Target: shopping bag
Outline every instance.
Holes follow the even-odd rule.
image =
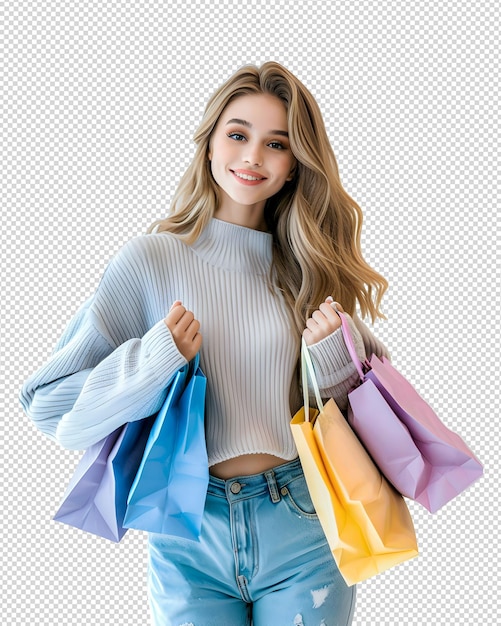
[[[123,526],[123,522],[128,494],[142,457],[150,429],[155,416],[126,424],[86,450],[71,479],[60,506],[53,519],[113,541],[119,542],[127,530]]]
[[[290,424],[311,497],[334,558],[343,577],[349,586],[367,579],[417,555],[418,551],[416,537],[410,513],[403,498],[379,471],[332,399],[324,405],[321,399],[313,368],[306,345],[303,339],[302,352],[302,377],[304,405],[296,414]],[[308,394],[308,376],[314,389],[318,410],[310,409]]]
[[[419,502],[431,512],[435,512],[481,477],[483,473],[482,465],[460,436],[448,429],[410,383],[393,366],[385,357],[380,358],[373,354],[363,368],[357,356],[349,326],[344,315],[339,312],[342,322],[342,330],[346,345],[359,373],[361,384],[348,394],[349,402],[348,421],[387,479],[404,495]]]
[[[190,364],[184,385],[174,385],[152,427],[140,466],[129,494],[124,526],[196,540],[199,539],[209,479],[208,460],[205,440],[204,417],[206,378],[199,366],[198,355]]]

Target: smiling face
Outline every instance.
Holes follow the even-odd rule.
[[[268,94],[254,94],[237,97],[225,108],[218,121],[212,134],[209,146],[209,156],[213,178],[221,190],[221,203],[216,212],[216,217],[239,223],[245,222],[247,217],[255,219],[263,216],[265,201],[279,191],[287,181],[292,179],[295,159],[291,151],[288,137],[287,116],[284,104],[275,96]]]

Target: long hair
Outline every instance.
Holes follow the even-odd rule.
[[[387,287],[387,281],[367,264],[361,253],[360,241],[363,211],[342,187],[335,156],[328,138],[318,104],[304,85],[288,70],[276,62],[268,62],[259,67],[249,65],[242,67],[223,84],[209,99],[201,123],[194,136],[196,147],[195,156],[179,183],[167,217],[152,224],[147,232],[169,231],[191,245],[197,239],[215,213],[219,200],[220,191],[212,176],[208,154],[212,131],[225,107],[237,97],[254,94],[271,94],[283,101],[287,113],[290,147],[297,161],[293,179],[265,203],[265,219],[273,240],[272,274],[276,285],[283,293],[298,332],[301,333],[310,314],[331,294],[350,315],[354,313],[358,302],[362,316],[371,315],[372,321],[383,316],[379,309],[382,296]]]

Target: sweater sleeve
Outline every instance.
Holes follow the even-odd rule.
[[[310,346],[309,349],[322,398],[333,398],[341,410],[345,410],[348,405],[348,393],[358,382],[359,376],[345,344],[341,328],[339,328],[324,339]],[[349,324],[357,354],[362,362],[368,356],[374,353],[378,355],[388,357],[388,353],[385,347],[373,334],[356,314],[352,318],[345,313]]]
[[[110,263],[93,297],[84,304],[69,324],[48,361],[25,382],[20,394],[20,400],[26,414],[42,432],[68,449],[84,449],[103,438],[126,422],[142,419],[156,412],[165,398],[169,383],[178,369],[186,363],[186,359],[180,354],[169,330],[161,318],[148,328],[147,303],[143,285],[149,281],[145,260],[138,257],[138,243],[131,240]]]

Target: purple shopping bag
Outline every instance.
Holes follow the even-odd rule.
[[[63,522],[96,535],[102,536],[108,533],[109,529],[108,523],[102,518],[102,514],[96,508],[94,504],[94,498],[105,473],[107,465],[107,460],[109,455],[120,435],[120,428],[102,440],[87,449],[80,460],[66,490],[61,504],[53,519],[57,521]]]
[[[348,419],[352,427],[388,480],[404,495],[420,503],[434,513],[484,474],[482,465],[460,436],[448,429],[410,383],[391,364],[386,358],[380,358],[373,354],[365,365],[365,372],[357,356],[348,324],[345,317],[340,313],[344,339],[361,379],[362,383],[348,394],[349,402]]]
[[[200,534],[209,478],[208,461],[205,440],[204,417],[206,378],[198,366],[199,360],[198,355],[190,364],[186,385],[174,385],[157,417],[151,430],[142,461],[130,491],[124,523],[127,527],[198,540]]]
[[[120,541],[127,529],[123,527],[123,522],[128,494],[141,460],[149,433],[155,416],[124,425],[99,442],[87,449],[79,463],[66,491],[61,505],[53,519],[116,542]]]

